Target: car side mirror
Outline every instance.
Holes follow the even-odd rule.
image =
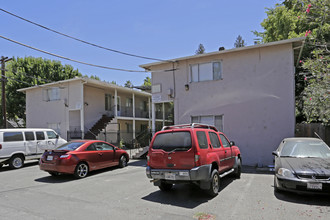
[[[279,155],[277,151],[273,151],[272,154],[273,155],[277,157],[279,157]]]
[[[230,146],[234,146],[235,144],[234,140],[233,142],[232,140],[230,143]]]
[[[58,133],[56,136],[56,139],[60,138],[59,137]]]

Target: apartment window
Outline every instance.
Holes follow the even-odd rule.
[[[132,133],[133,131],[133,125],[129,123],[127,123],[126,126],[127,133]]]
[[[198,123],[212,125],[216,127],[219,131],[223,131],[223,115],[213,115],[209,116],[192,116],[191,119],[191,123]]]
[[[52,88],[48,88],[43,90],[43,100],[46,101],[53,101],[60,100],[60,91],[58,87],[54,87]]]
[[[215,62],[206,63],[198,64],[194,64],[190,66],[190,73],[191,71],[190,77],[191,77],[190,81],[193,82],[209,81],[213,80],[217,80],[222,79],[222,63],[219,61]]]
[[[126,107],[132,107],[133,99],[131,98],[126,98]]]
[[[105,94],[105,109],[106,111],[110,111],[111,109],[111,94]]]
[[[140,110],[145,111],[147,111],[147,102],[146,101],[142,101],[141,103],[140,101]]]

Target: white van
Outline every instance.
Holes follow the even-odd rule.
[[[0,129],[0,168],[5,164],[9,164],[10,167],[16,169],[21,168],[24,164],[24,160],[38,160],[46,149],[54,149],[59,146],[67,142],[67,141],[61,138],[54,130],[50,129],[42,129],[25,128],[21,129]]]

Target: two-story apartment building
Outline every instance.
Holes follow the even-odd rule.
[[[151,125],[151,94],[146,92],[88,78],[76,78],[17,90],[26,94],[26,126],[30,128],[51,128],[57,131],[65,139],[101,139],[117,144],[121,141],[125,143],[130,143],[144,132],[147,133]],[[164,120],[158,116],[158,123],[162,124]]]
[[[293,39],[226,50],[174,59],[164,62],[159,62],[141,65],[141,67],[152,72],[152,112],[156,110],[156,106],[165,103],[172,103],[174,110],[174,124],[181,124],[198,122],[214,125],[223,132],[240,147],[244,164],[251,165],[269,165],[273,163],[272,151],[276,149],[281,140],[286,137],[293,137],[295,129],[295,66],[299,61],[304,42],[304,38]],[[153,116],[152,127],[156,131],[156,120]]]

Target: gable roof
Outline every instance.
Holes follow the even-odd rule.
[[[36,86],[19,89],[17,91],[21,92],[25,92],[30,90],[43,88],[48,87],[52,87],[61,86],[61,84],[67,83],[69,82],[80,81],[85,84],[88,85],[99,88],[109,88],[116,89],[119,91],[124,91],[141,95],[147,96],[151,96],[151,94],[147,92],[141,91],[134,89],[121,86],[106,82],[98,80],[82,77],[76,77],[71,79],[58,81],[50,83],[40,85],[36,85]]]
[[[224,54],[228,53],[237,52],[254,49],[267,47],[280,45],[287,44],[291,43],[294,51],[294,60],[296,64],[296,66],[299,62],[299,61],[302,51],[306,37],[299,37],[301,38],[296,38],[278,41],[263,44],[259,44],[250,46],[236,48],[225,50],[196,55],[178,58],[172,59],[165,61],[157,62],[146,64],[140,65],[140,67],[149,70],[150,67],[156,66],[161,64],[170,63],[186,60],[193,59],[195,59],[203,57],[211,56],[219,54]]]

